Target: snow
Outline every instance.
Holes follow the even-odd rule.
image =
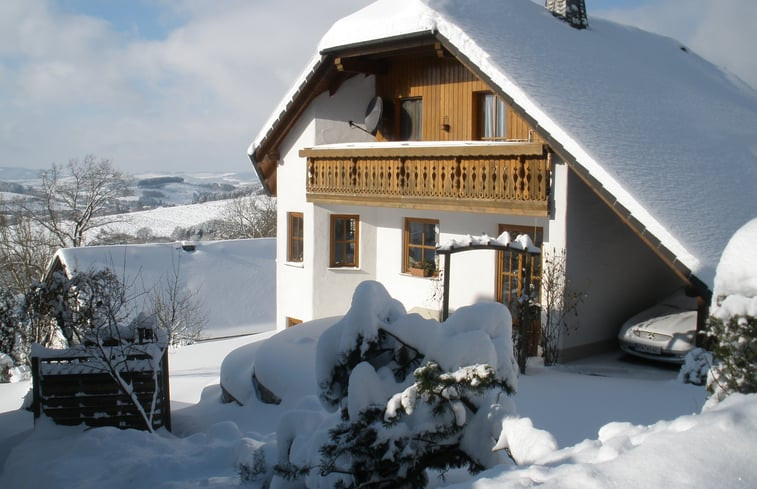
[[[754,437],[757,426],[757,403],[754,396],[733,395],[726,401],[697,415],[682,416],[671,421],[663,421],[647,426],[640,426],[629,423],[610,423],[601,429],[597,438],[538,457],[536,463],[512,471],[490,470],[472,482],[449,486],[455,488],[475,487],[481,489],[510,487],[581,488],[600,488],[663,487],[672,489],[696,487],[745,488],[757,485],[757,470],[749,460],[754,452]]]
[[[176,227],[189,228],[210,220],[221,218],[229,202],[228,200],[221,200],[204,203],[162,207],[146,211],[142,211],[119,215],[120,221],[102,226],[102,230],[112,233],[122,233],[135,234],[139,229],[149,228],[154,236],[171,236]],[[90,238],[94,238],[97,233],[91,233]]]
[[[218,241],[204,241],[193,243],[195,251],[185,251],[180,243],[161,243],[134,245],[95,246],[61,249],[55,255],[70,271],[86,271],[109,268],[127,285],[127,294],[149,300],[152,289],[169,286],[178,272],[178,285],[184,290],[194,293],[208,320],[202,336],[208,338],[259,332],[275,329],[275,239],[270,238]]]
[[[543,6],[528,0],[381,0],[335,23],[317,47],[317,52],[352,44],[424,32],[433,33],[456,48],[469,64],[477,67],[554,139],[554,150],[572,155],[580,169],[623,207],[704,283],[711,287],[723,244],[712,237],[729,236],[755,215],[757,195],[757,93],[672,39],[601,19],[589,18],[589,29],[576,30],[551,15]],[[249,148],[252,155],[322,59],[317,53]]]
[[[557,442],[549,431],[535,429],[530,418],[507,417],[502,421],[502,430],[498,440],[493,450],[509,449],[512,457],[518,465],[529,465],[557,450]],[[515,440],[512,446],[510,440]]]
[[[757,438],[757,395],[732,397],[699,415],[705,396],[704,388],[677,383],[674,371],[627,363],[613,356],[549,369],[532,362],[527,375],[520,377],[517,401],[522,426],[508,428],[524,449],[528,440],[534,449],[519,456],[538,462],[534,465],[496,467],[474,479],[463,473],[449,473],[447,483],[459,488],[522,487],[634,487],[754,487],[757,482],[757,471],[752,460]],[[31,433],[31,414],[18,408],[30,383],[0,384],[0,488],[53,488],[210,487],[240,487],[239,462],[275,459],[271,436],[281,424],[295,432],[295,423],[316,426],[323,420],[313,411],[288,411],[287,415],[254,399],[246,406],[220,403],[219,366],[229,351],[261,344],[270,334],[199,343],[170,352],[174,434],[161,431],[155,437],[138,431],[54,426],[43,420]],[[280,383],[308,373],[297,359],[302,350],[293,349],[278,365],[292,365],[282,370]],[[291,329],[280,347],[313,344],[308,323]],[[551,432],[561,449],[542,454],[538,448],[550,445],[527,427],[529,418],[534,428]],[[253,477],[246,487],[262,487]],[[432,477],[432,488],[445,485]]]
[[[748,222],[731,237],[724,249],[715,278],[715,288],[713,292],[713,307],[711,313],[715,316],[725,320],[729,317],[737,315],[749,315],[757,317],[757,252],[757,217]]]

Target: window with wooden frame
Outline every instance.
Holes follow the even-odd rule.
[[[498,253],[497,276],[497,301],[509,306],[523,294],[523,287],[526,282],[526,278],[537,294],[536,299],[540,299],[541,277],[541,255],[536,255],[507,250]],[[507,231],[513,240],[520,234],[528,234],[536,246],[541,248],[543,241],[543,231],[541,227],[521,226],[500,224],[499,229],[499,234]],[[531,273],[527,278],[523,276],[524,268],[529,268]],[[529,267],[525,267],[525,260],[530,260]]]
[[[513,327],[517,330],[518,322],[516,304],[519,298],[527,291],[523,290],[527,285],[534,295],[535,302],[541,302],[541,289],[542,259],[541,254],[531,254],[518,251],[504,250],[497,253],[497,276],[496,291],[497,301],[507,306],[513,314]],[[543,243],[543,229],[538,227],[499,224],[499,234],[507,231],[514,240],[519,234],[527,234],[536,246],[541,248]],[[528,349],[529,355],[537,355],[540,335],[540,319],[536,318],[529,331],[529,344]],[[528,276],[525,271],[529,271]]]
[[[288,215],[288,240],[287,261],[292,262],[299,263],[303,262],[304,228],[304,217],[302,213],[294,212],[290,212]]]
[[[422,138],[422,98],[406,98],[399,100],[399,130],[398,139],[404,141],[420,141]]]
[[[358,267],[359,263],[359,215],[331,215],[330,236],[330,267]]]
[[[507,136],[507,106],[501,98],[490,92],[477,92],[476,97],[477,123],[475,132],[477,139],[486,140],[505,140]]]
[[[439,220],[425,219],[405,218],[404,241],[404,255],[403,272],[426,277],[436,275],[436,250]]]

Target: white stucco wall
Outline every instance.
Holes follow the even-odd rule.
[[[312,206],[305,201],[305,161],[298,154],[300,148],[312,145],[315,139],[315,131],[314,110],[308,109],[279,148],[281,158],[277,170],[277,295],[277,329],[286,328],[286,316],[303,320],[312,318],[312,279],[313,271],[312,262],[313,244],[312,233],[314,228]],[[287,263],[288,241],[288,212],[302,212],[304,219],[304,254],[302,263]]]
[[[567,276],[574,288],[587,292],[587,300],[580,306],[577,324],[579,331],[563,338],[563,360],[615,348],[617,344],[616,336],[622,323],[629,317],[668,295],[683,284],[654,252],[647,247],[636,234],[623,224],[610,208],[574,174],[570,174],[568,181],[567,232]]]
[[[343,83],[337,92],[333,96],[327,93],[321,94],[313,104],[316,112],[316,135],[315,144],[333,144],[351,142],[374,141],[375,137],[350,125],[348,121],[353,121],[357,126],[365,128],[366,109],[371,100],[375,95],[375,76],[356,75]]]
[[[280,161],[277,171],[277,203],[278,207],[277,248],[277,329],[286,328],[286,318],[290,317],[306,321],[314,318],[344,313],[343,301],[330,299],[344,295],[336,291],[345,290],[349,301],[357,279],[344,281],[331,277],[359,277],[366,274],[360,270],[328,270],[329,216],[330,211],[316,208],[306,201],[306,159],[299,156],[300,149],[321,144],[373,140],[372,136],[349,126],[348,121],[352,120],[359,125],[363,125],[366,107],[373,96],[375,82],[373,78],[359,75],[344,82],[335,94],[321,93],[305,111],[279,147]],[[304,254],[302,263],[287,263],[288,212],[302,212],[304,220]],[[331,292],[329,287],[338,287]]]

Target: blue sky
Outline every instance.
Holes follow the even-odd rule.
[[[110,159],[126,172],[173,171],[251,171],[246,155],[247,146],[310,57],[317,42],[334,21],[367,4],[371,0],[275,0],[0,0],[0,166],[42,168],[90,153]],[[751,48],[757,44],[757,0],[585,0],[590,17],[603,17],[674,37],[697,52],[757,87],[757,60]]]

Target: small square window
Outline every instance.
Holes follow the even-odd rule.
[[[330,250],[330,267],[357,267],[359,263],[358,259],[359,245],[359,216],[355,215],[331,215]]]
[[[404,257],[403,272],[417,275],[432,276],[436,274],[436,250],[438,231],[438,220],[405,218],[404,249]]]

